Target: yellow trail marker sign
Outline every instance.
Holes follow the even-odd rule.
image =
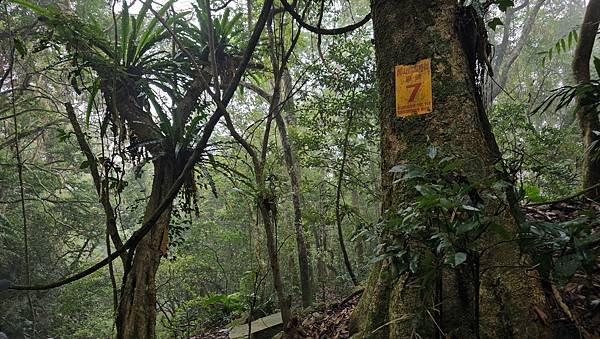
[[[432,99],[431,61],[432,59],[424,59],[413,65],[395,65],[395,85],[396,107],[396,117],[403,117],[418,114],[424,114],[431,113],[433,108]]]

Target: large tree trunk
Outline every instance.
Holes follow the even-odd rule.
[[[383,212],[384,218],[391,216],[388,211],[398,211],[408,204],[412,193],[401,185],[394,185],[390,168],[401,163],[425,164],[427,146],[433,144],[445,155],[453,155],[464,161],[462,170],[470,182],[475,182],[494,174],[494,165],[501,159],[484,110],[480,94],[475,85],[472,60],[473,50],[465,50],[457,32],[457,23],[464,21],[465,10],[454,0],[411,0],[397,1],[373,0],[372,7],[378,82],[379,86],[381,127]],[[538,280],[527,275],[524,269],[516,268],[522,261],[517,244],[513,242],[501,242],[492,233],[483,236],[487,244],[499,243],[480,258],[480,273],[465,269],[443,271],[442,286],[437,293],[442,303],[434,307],[440,313],[427,316],[415,324],[415,315],[423,306],[418,286],[412,283],[411,277],[398,273],[393,260],[387,259],[374,265],[365,292],[351,320],[351,331],[364,338],[411,338],[417,334],[425,338],[441,337],[441,330],[450,337],[463,338],[534,338],[546,337],[547,331],[533,315],[531,306],[546,302]],[[433,113],[407,118],[397,118],[395,114],[394,66],[413,63],[426,58],[432,58],[433,96]],[[518,228],[516,218],[508,211],[501,216],[504,229],[516,235]],[[391,243],[395,238],[388,233],[383,240]]]
[[[592,147],[600,138],[595,132],[600,130],[600,123],[596,109],[592,106],[580,106],[581,102],[581,98],[577,98],[578,108],[576,115],[582,131],[583,141],[585,149],[582,166],[582,178],[584,189],[589,189],[600,184],[600,155],[598,146]],[[590,79],[590,60],[600,21],[600,0],[590,0],[587,7],[572,65],[574,77],[577,84],[582,84],[589,83]],[[587,196],[593,199],[600,198],[600,186],[587,192]]]
[[[130,257],[131,267],[126,266],[116,324],[117,328],[118,338],[128,339],[133,338],[155,338],[156,306],[156,295],[155,276],[159,266],[160,260],[168,243],[168,230],[171,214],[171,208],[167,208],[162,214],[150,232],[143,238],[135,249],[132,260]],[[154,171],[151,195],[146,207],[144,221],[155,211],[171,186],[179,175],[187,159],[176,159],[172,156],[164,155],[153,162]]]

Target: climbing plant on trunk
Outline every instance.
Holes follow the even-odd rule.
[[[380,0],[372,2],[372,11],[380,106],[383,202],[382,211],[384,218],[379,250],[383,257],[373,266],[365,292],[353,316],[351,327],[358,337],[373,338],[444,337],[540,337],[549,332],[530,312],[532,306],[542,307],[545,301],[539,282],[526,272],[516,240],[518,232],[517,216],[512,213],[515,201],[511,199],[496,201],[480,193],[474,184],[497,176],[501,158],[487,119],[481,97],[482,71],[486,66],[484,49],[488,39],[478,10],[461,5],[456,0],[410,1],[397,2]],[[403,213],[415,198],[429,193],[412,188],[393,174],[411,163],[424,167],[429,158],[426,151],[429,147],[459,162],[453,179],[473,185],[473,191],[465,195],[481,204],[485,215],[495,227],[485,228],[478,241],[482,255],[476,258],[469,254],[460,252],[453,255],[451,265],[446,264],[435,270],[430,254],[435,248],[405,238],[391,226],[401,223]],[[430,114],[400,118],[396,116],[394,70],[395,65],[412,65],[424,59],[431,59],[433,110]],[[403,264],[402,247],[411,254],[411,261],[405,270]],[[477,270],[472,270],[463,263],[476,262]],[[434,218],[424,223],[443,227]],[[417,273],[427,271],[430,279]],[[510,235],[503,238],[500,233]]]
[[[245,52],[242,56],[228,54],[231,46],[227,38],[240,16],[228,20],[225,13],[219,24],[217,47],[220,62],[213,70],[222,73],[227,80],[224,96],[214,99],[218,109],[209,119],[197,105],[200,95],[209,90],[210,68],[198,66],[206,64],[208,48],[205,41],[207,25],[203,21],[197,26],[188,25],[183,19],[190,13],[186,12],[163,18],[174,1],[169,1],[158,10],[153,9],[150,2],[144,2],[138,16],[129,16],[127,2],[123,1],[121,14],[113,16],[115,30],[113,39],[104,36],[104,31],[96,22],[84,23],[73,15],[62,13],[59,7],[43,8],[23,0],[13,1],[34,10],[51,31],[48,35],[51,43],[63,45],[72,56],[75,70],[71,74],[70,82],[77,93],[87,86],[84,75],[96,75],[93,84],[87,88],[90,96],[85,119],[89,123],[91,109],[98,93],[103,98],[106,112],[101,129],[102,138],[110,130],[115,138],[115,147],[123,147],[124,140],[129,140],[130,159],[139,164],[151,162],[154,168],[152,190],[145,210],[143,230],[149,230],[135,246],[130,246],[126,257],[116,325],[118,338],[155,338],[156,294],[155,277],[162,256],[166,255],[169,243],[169,227],[172,209],[173,189],[181,188],[181,177],[186,176],[185,194],[190,198],[194,191],[194,174],[189,169],[190,160],[198,160],[217,122],[231,99],[254,50],[266,21],[271,2],[265,2]],[[171,55],[161,48],[161,43],[173,39],[184,53]],[[157,87],[165,93],[173,104],[167,106],[158,99]],[[21,289],[43,289],[47,287],[20,286]],[[151,20],[145,21],[147,13],[154,15]],[[195,54],[191,54],[186,47],[194,47]],[[92,272],[103,265],[98,264],[88,271]],[[64,282],[57,282],[47,288],[59,286]],[[97,165],[96,161],[88,160],[88,165]],[[202,21],[202,15],[197,13],[197,18]],[[172,202],[165,206],[165,200]],[[82,277],[89,273],[76,275]]]

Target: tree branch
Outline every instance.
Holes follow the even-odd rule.
[[[45,290],[55,288],[83,278],[97,271],[118,257],[127,250],[131,248],[135,248],[139,242],[152,228],[161,215],[164,210],[171,206],[172,203],[196,162],[204,151],[207,145],[212,132],[223,114],[222,110],[218,108],[209,119],[194,151],[185,165],[181,173],[168,191],[163,200],[138,231],[134,232],[121,249],[110,254],[105,258],[87,269],[56,282],[42,285],[25,286],[23,285],[13,285],[9,282],[3,281],[0,282],[0,289],[23,290]],[[265,0],[254,30],[250,38],[243,58],[228,88],[225,92],[223,98],[223,103],[228,104],[232,98],[256,48],[263,30],[274,0]]]
[[[292,6],[285,0],[281,0],[281,2],[286,11],[290,14],[299,25],[304,28],[313,33],[321,35],[339,35],[347,33],[361,27],[367,23],[371,18],[371,13],[367,14],[362,20],[356,23],[346,26],[338,28],[330,29],[321,28],[313,26],[305,22],[300,14],[298,14]]]
[[[107,188],[105,187],[107,183],[103,185],[103,181],[98,170],[98,162],[87,141],[78,121],[73,107],[69,101],[65,105],[68,118],[70,121],[80,148],[86,157],[88,163],[88,167],[94,183],[96,191],[101,203],[103,206],[106,219],[106,230],[117,250],[121,249],[124,246],[122,240],[118,232],[115,212],[110,201],[109,192]],[[127,257],[126,253],[122,253],[121,256],[122,263],[125,265]]]

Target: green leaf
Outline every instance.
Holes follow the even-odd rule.
[[[404,181],[416,178],[421,178],[425,176],[424,172],[421,169],[421,168],[414,166],[410,166],[412,167],[408,169],[406,173],[402,178]]]
[[[129,18],[128,5],[126,0],[123,0],[122,5],[123,3],[123,8],[121,14],[120,49],[120,56],[122,60],[124,65],[126,66],[128,65],[127,54],[127,45],[129,34]]]
[[[90,165],[88,161],[89,160],[85,160],[80,164],[79,168],[82,169],[88,168]]]
[[[403,173],[407,171],[409,166],[408,165],[400,164],[401,165],[396,165],[392,167],[389,171],[391,173]]]
[[[49,17],[49,12],[45,9],[37,5],[32,2],[25,0],[12,0],[12,2],[20,5],[31,10],[37,14],[42,16]]]
[[[428,147],[428,156],[430,159],[434,159],[436,156],[438,152],[437,148],[433,145]]]
[[[138,13],[135,25],[135,30],[136,34],[141,31],[142,26],[144,22],[148,11],[152,2],[150,1],[144,1],[142,7]]]
[[[152,90],[149,86],[146,86],[145,92],[152,106],[155,110],[159,118],[160,122],[159,127],[161,131],[162,131],[164,135],[168,136],[172,135],[172,128],[171,123],[169,119],[161,106]]]
[[[497,0],[496,2],[499,8],[502,12],[504,12],[510,7],[514,6],[514,1],[512,0]]]
[[[574,275],[581,265],[581,257],[575,254],[570,255],[562,256],[557,261],[555,267],[555,273],[557,278],[562,282],[564,282]]]
[[[454,267],[455,267],[465,262],[467,258],[467,254],[462,252],[456,252],[454,256]]]
[[[503,23],[501,19],[497,17],[492,20],[488,22],[488,26],[493,30],[495,31],[497,27],[503,25]]]
[[[472,220],[470,221],[463,222],[458,225],[456,229],[456,234],[460,235],[471,231],[479,226],[479,223],[475,221]]]
[[[465,210],[470,211],[478,212],[481,210],[477,208],[469,205],[462,205],[461,208]]]
[[[149,22],[145,30],[140,39],[136,50],[134,59],[138,59],[141,55],[141,50],[145,48],[146,45],[153,35],[156,35],[157,31],[156,27],[158,22],[158,20],[155,15]],[[168,0],[157,12],[157,14],[162,17],[175,1],[176,0]]]
[[[600,77],[600,58],[594,56],[594,60],[593,61],[596,72]]]
[[[570,33],[569,31],[568,38],[568,48],[571,49],[573,40],[573,31],[571,31]]]
[[[15,49],[16,49],[20,56],[23,57],[27,54],[27,49],[24,43],[19,39],[15,37],[13,40]]]
[[[420,194],[426,197],[432,196],[437,194],[437,193],[433,188],[428,185],[416,185],[415,188]]]
[[[398,165],[392,167],[389,171],[391,173],[404,173],[404,176],[400,179],[394,181],[394,185],[395,184],[401,181],[407,181],[416,178],[421,178],[425,176],[425,174],[422,169],[418,166],[412,165],[411,164],[407,165],[402,164]]]
[[[89,126],[91,113],[92,111],[95,98],[99,90],[100,84],[100,78],[96,78],[93,84],[88,98],[86,111],[85,120],[86,126],[90,127]]]

